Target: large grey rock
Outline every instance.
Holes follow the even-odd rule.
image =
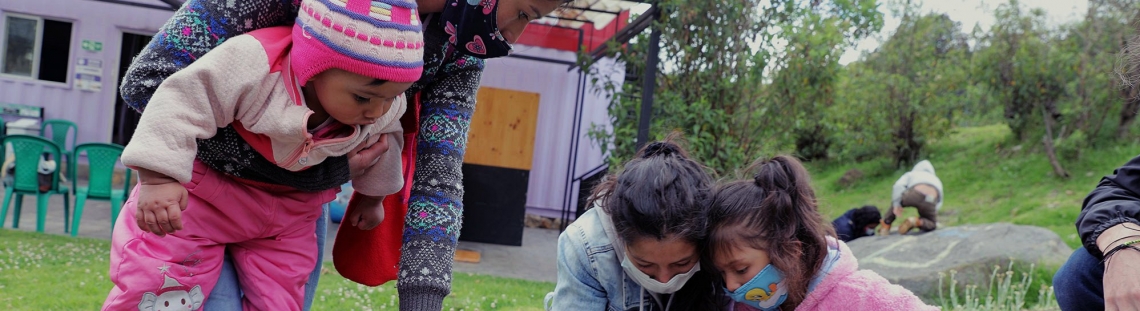
[[[987,286],[995,264],[1006,270],[1011,259],[1018,264],[1034,263],[1038,266],[1059,267],[1073,251],[1053,232],[1041,227],[996,223],[992,224],[940,228],[928,233],[904,235],[875,236],[856,239],[848,244],[859,263],[860,268],[872,270],[894,283],[909,289],[921,297],[930,298],[938,297],[939,272],[957,271],[956,279],[959,284],[975,284],[982,288]],[[949,282],[948,276],[943,282]]]

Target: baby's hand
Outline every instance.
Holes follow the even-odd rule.
[[[358,193],[354,193],[349,203],[351,212],[347,217],[349,224],[363,230],[371,230],[378,226],[384,219],[385,215],[382,203],[384,196],[369,196]]]
[[[389,135],[375,135],[367,139],[367,142],[358,146],[353,150],[348,153],[349,169],[351,177],[356,178],[363,174],[367,169],[379,161],[382,154],[388,151],[389,147],[386,137]]]
[[[139,196],[135,218],[140,229],[161,236],[183,229],[181,218],[181,212],[187,207],[187,190],[179,183],[173,181],[162,183],[152,184],[140,183]]]

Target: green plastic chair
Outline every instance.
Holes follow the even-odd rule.
[[[123,189],[115,189],[113,185],[113,173],[123,151],[124,147],[116,144],[98,143],[85,143],[77,146],[74,151],[76,158],[85,153],[88,161],[88,186],[81,186],[77,185],[77,170],[74,163],[69,169],[69,174],[76,197],[74,215],[71,226],[71,236],[77,235],[86,200],[90,198],[110,201],[111,207],[111,228],[114,228],[115,222],[131,185],[131,170],[127,168]]]
[[[52,194],[64,194],[64,232],[68,231],[70,204],[70,197],[68,187],[60,184],[60,170],[61,166],[57,161],[57,169],[51,175],[51,188],[46,192],[41,193],[39,189],[38,174],[38,166],[43,153],[47,152],[55,159],[60,159],[61,151],[59,146],[48,140],[37,136],[25,135],[9,135],[0,140],[0,146],[11,144],[15,160],[13,186],[5,188],[4,202],[0,211],[0,224],[2,224],[7,213],[11,198],[15,193],[16,201],[13,216],[13,228],[18,228],[23,198],[25,194],[37,196],[37,231],[42,233],[47,212],[48,200]]]
[[[76,145],[78,128],[74,122],[68,120],[58,119],[48,119],[41,124],[40,131],[41,136],[49,139],[61,148],[64,158],[55,158],[58,159],[64,159],[64,163],[61,162],[59,167],[65,167],[61,164],[68,164],[68,169],[73,161],[73,151]],[[71,139],[70,144],[68,144],[68,133],[70,133]],[[51,136],[49,138],[47,129],[50,127]]]

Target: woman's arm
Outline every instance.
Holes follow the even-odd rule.
[[[295,19],[299,1],[266,0],[188,0],[160,30],[130,65],[121,85],[120,90],[125,101],[129,106],[140,112],[144,110],[158,86],[168,77],[192,63],[228,39],[256,29],[282,25],[290,25]]]
[[[607,295],[600,283],[592,273],[591,262],[587,254],[582,230],[578,227],[571,226],[559,236],[557,258],[557,281],[548,310],[560,311],[565,310],[605,310],[607,306]]]
[[[1137,192],[1140,181],[1140,157],[1136,157],[1116,170],[1113,175],[1105,176],[1085,200],[1081,213],[1076,223],[1085,248],[1094,256],[1102,259],[1105,252],[1123,243],[1140,239],[1140,228],[1137,217],[1140,212],[1140,197]],[[1130,249],[1123,249],[1108,259],[1104,265],[1102,285],[1105,304],[1108,310],[1135,310],[1140,296],[1140,252]]]
[[[1129,235],[1140,235],[1140,231],[1123,228],[1123,224],[1128,224],[1132,228],[1139,228],[1140,222],[1137,218],[1140,213],[1140,196],[1136,191],[1136,187],[1140,186],[1140,157],[1136,157],[1115,170],[1113,175],[1105,176],[1093,191],[1085,199],[1082,210],[1077,220],[1076,225],[1084,246],[1092,254],[1098,258],[1103,256],[1103,251],[1110,247],[1116,239]],[[1113,231],[1106,231],[1111,227]],[[1101,238],[1104,233],[1108,234]]]
[[[441,310],[443,298],[450,293],[451,270],[463,212],[462,163],[482,69],[482,61],[464,58],[464,67],[448,72],[426,86],[421,92],[421,110],[416,145],[415,169],[405,222],[400,262],[400,273],[397,285],[401,310]]]

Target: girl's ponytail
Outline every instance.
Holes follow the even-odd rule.
[[[789,164],[789,160],[799,162],[785,156],[778,156],[760,163],[753,178],[755,185],[761,189],[764,196],[761,203],[767,213],[771,213],[775,221],[768,224],[777,226],[768,232],[777,233],[771,238],[781,238],[792,239],[796,226],[800,221],[804,205],[797,190],[804,188],[798,185],[800,178]],[[810,190],[810,185],[806,188]]]

